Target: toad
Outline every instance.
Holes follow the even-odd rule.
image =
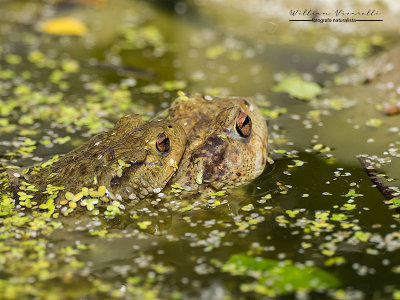
[[[266,122],[258,108],[253,101],[239,97],[218,98],[196,94],[191,96],[182,95],[176,99],[168,110],[159,115],[159,118],[163,118],[183,127],[188,139],[188,143],[180,163],[179,168],[171,182],[180,185],[185,191],[211,193],[225,187],[242,185],[251,181],[260,175],[264,170],[267,160],[268,135]]]
[[[18,170],[8,169],[10,184],[15,196],[18,196],[20,186],[27,183],[34,186],[38,193],[44,194],[48,188],[62,186],[63,190],[59,196],[69,192],[76,195],[84,188],[96,190],[100,187],[109,198],[115,200],[127,200],[131,202],[136,200],[161,191],[175,172],[185,149],[186,141],[186,136],[181,126],[170,121],[153,121],[145,123],[139,115],[128,115],[120,119],[112,130],[94,136],[89,141],[58,159],[54,159],[39,166]]]

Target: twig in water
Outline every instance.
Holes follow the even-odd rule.
[[[396,196],[392,190],[382,179],[379,175],[375,168],[373,167],[369,158],[369,156],[365,155],[358,155],[357,157],[361,165],[365,171],[372,182],[385,198],[386,200],[390,200]],[[400,213],[400,207],[395,208],[395,209],[397,213]]]

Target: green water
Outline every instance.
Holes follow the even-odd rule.
[[[374,90],[368,86],[355,91],[351,86],[325,90],[317,101],[307,102],[294,99],[283,93],[271,92],[279,73],[310,75],[313,81],[323,85],[338,73],[318,71],[321,63],[336,65],[338,71],[346,69],[348,56],[316,51],[316,35],[298,37],[300,41],[287,42],[280,32],[293,30],[285,22],[277,23],[279,30],[273,33],[263,20],[246,35],[237,27],[223,26],[224,11],[208,15],[191,4],[185,15],[177,14],[168,6],[142,1],[95,1],[84,4],[56,4],[51,1],[0,1],[0,63],[0,154],[3,163],[25,166],[65,153],[86,141],[91,135],[111,127],[121,115],[138,112],[148,119],[171,103],[178,91],[253,97],[261,108],[271,110],[286,108],[286,112],[276,118],[266,117],[269,127],[273,165],[268,165],[263,174],[252,183],[236,190],[233,194],[215,197],[223,204],[214,207],[194,202],[195,209],[178,208],[179,198],[172,202],[147,200],[113,218],[80,214],[56,219],[39,217],[19,208],[1,217],[0,246],[0,298],[11,299],[31,298],[44,299],[72,298],[93,299],[105,298],[144,299],[261,299],[275,296],[261,291],[247,291],[244,285],[258,281],[258,273],[235,275],[222,267],[234,255],[278,261],[290,260],[293,264],[318,268],[330,274],[338,283],[326,288],[280,292],[273,283],[269,288],[285,299],[366,299],[400,299],[400,250],[399,217],[372,184],[355,156],[364,153],[386,159],[378,169],[394,179],[388,185],[398,187],[399,144],[398,117],[384,117],[375,108]],[[56,36],[42,33],[37,29],[41,22],[60,16],[73,16],[86,24],[88,31],[84,36]],[[365,125],[370,118],[381,118],[384,124],[377,128]],[[365,38],[356,35],[343,37],[343,46]],[[335,108],[322,99],[340,99],[345,107]],[[324,36],[340,38],[338,34],[325,29]],[[129,29],[135,31],[134,38],[123,34]],[[395,41],[389,34],[388,43]]]

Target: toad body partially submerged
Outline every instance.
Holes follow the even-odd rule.
[[[169,121],[153,121],[145,123],[139,115],[129,115],[120,119],[113,130],[96,135],[86,143],[51,163],[26,169],[8,171],[10,182],[14,195],[18,195],[21,186],[27,183],[34,186],[38,193],[43,194],[49,186],[64,186],[63,190],[59,196],[63,195],[67,192],[74,194],[81,192],[82,188],[95,189],[104,185],[108,198],[115,200],[124,200],[130,202],[161,191],[175,172],[185,149],[186,137],[182,127]]]
[[[188,142],[178,170],[171,182],[179,185],[189,192],[211,193],[225,187],[241,185],[249,182],[261,174],[265,167],[267,160],[268,135],[266,122],[257,106],[250,100],[238,97],[219,98],[196,94],[191,96],[182,96],[176,99],[168,110],[159,116],[183,127],[188,138]]]
[[[62,187],[57,198],[59,203],[69,196],[79,194],[83,189],[96,191],[101,188],[101,194],[105,193],[108,198],[129,203],[159,192],[165,188],[177,184],[190,194],[197,193],[207,195],[226,187],[232,187],[248,183],[262,173],[267,161],[267,126],[261,112],[251,100],[237,97],[222,98],[212,97],[196,94],[192,96],[181,96],[172,103],[171,107],[151,121],[146,123],[137,115],[129,115],[120,119],[113,130],[96,135],[83,145],[61,157],[40,165],[25,169],[9,169],[7,174],[16,199],[23,197],[27,186],[34,186],[36,193],[42,196],[55,187]]]

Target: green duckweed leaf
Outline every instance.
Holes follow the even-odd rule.
[[[246,276],[255,279],[255,281],[241,284],[241,290],[245,292],[253,292],[271,297],[292,293],[301,290],[306,290],[310,291],[327,289],[336,287],[340,285],[340,281],[333,275],[323,270],[313,267],[295,265],[289,261],[282,262],[269,259],[261,259],[240,255],[233,255],[222,267],[222,271],[227,272],[235,276]]]
[[[317,96],[322,93],[322,88],[317,84],[313,82],[303,80],[300,76],[291,76],[284,79],[272,88],[272,91],[277,92],[286,92],[291,96],[301,100],[309,101]]]

